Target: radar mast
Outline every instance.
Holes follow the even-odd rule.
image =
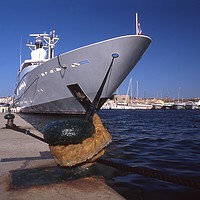
[[[28,36],[35,37],[35,44],[32,43],[32,42],[26,45],[27,46],[31,49],[31,51],[35,50],[39,48],[47,49],[48,51],[48,59],[50,59],[54,57],[54,51],[55,45],[59,40],[58,36],[55,34],[55,30],[54,30],[49,33],[50,34],[45,33],[41,34],[31,34]]]

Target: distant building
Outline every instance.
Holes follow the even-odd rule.
[[[12,97],[8,96],[9,97],[0,97],[0,113],[4,113],[8,112],[9,107],[13,100]]]
[[[130,100],[130,96],[128,95],[114,95],[114,101],[118,104],[123,103],[124,104],[128,104]]]
[[[0,103],[0,113],[4,113],[8,112],[8,110],[9,104],[4,104]]]
[[[6,96],[8,97],[0,97],[0,103],[5,103],[9,104],[12,103],[13,99],[11,96]]]

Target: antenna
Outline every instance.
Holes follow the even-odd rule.
[[[50,59],[54,57],[54,49],[55,45],[58,41],[59,39],[57,35],[55,34],[55,30],[54,30],[50,32],[50,34],[45,33],[41,34],[29,34],[29,36],[34,37],[35,37],[35,41],[38,42],[42,42],[43,44],[42,48],[44,49],[48,49],[48,59]],[[36,45],[32,43],[30,43],[25,46],[28,46],[31,50],[35,50],[36,49]]]
[[[21,67],[22,55],[21,56],[22,51],[22,37],[21,35],[20,46],[20,53],[19,57],[20,61],[19,59],[20,65]]]

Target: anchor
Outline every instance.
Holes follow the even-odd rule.
[[[69,85],[67,85],[68,88],[72,94],[78,101],[83,107],[86,111],[85,118],[87,120],[91,120],[91,118],[100,108],[99,104],[100,98],[106,82],[108,78],[108,76],[110,72],[115,59],[119,57],[119,54],[115,53],[112,54],[112,59],[110,65],[104,78],[99,88],[95,97],[92,103],[81,87],[78,83]]]

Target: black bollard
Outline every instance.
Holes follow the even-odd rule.
[[[4,117],[4,119],[7,119],[7,122],[6,127],[13,127],[14,123],[13,124],[15,116],[15,115],[10,113],[8,115],[7,113]]]

